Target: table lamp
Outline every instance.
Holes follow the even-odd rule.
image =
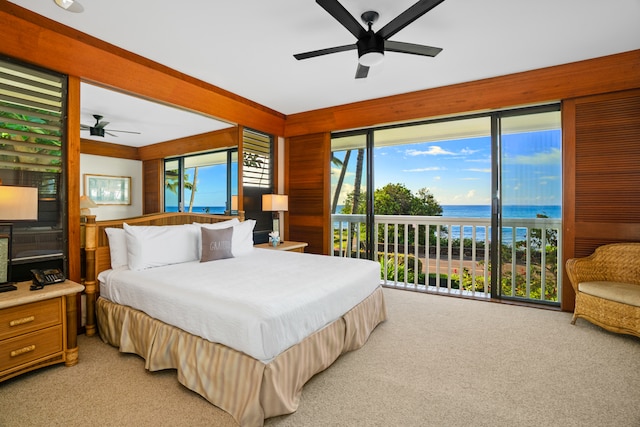
[[[85,195],[80,196],[80,215],[82,216],[86,216],[91,215],[91,208],[95,208],[99,206],[92,200],[92,199]]]
[[[38,189],[35,187],[26,187],[8,186],[0,185],[0,220],[8,221],[38,220]],[[2,225],[9,228],[9,234],[6,243],[6,263],[3,252],[1,261],[4,265],[0,265],[0,292],[8,290],[16,290],[15,286],[8,283],[12,281],[11,270],[13,256],[12,252],[13,226],[12,222],[2,223]]]
[[[280,232],[280,212],[288,210],[288,195],[270,194],[263,194],[262,197],[262,211],[273,211],[273,231]]]

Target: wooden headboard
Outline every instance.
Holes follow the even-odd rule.
[[[194,222],[203,223],[215,223],[235,218],[244,221],[244,211],[239,211],[237,216],[190,213],[158,213],[129,218],[113,220],[96,221],[94,215],[87,216],[85,226],[85,286],[87,314],[86,327],[86,336],[95,335],[96,330],[95,321],[95,305],[97,289],[96,282],[97,274],[112,267],[111,263],[108,238],[105,231],[106,228],[123,228],[123,223],[140,226],[145,225],[153,225],[157,226],[190,224]]]

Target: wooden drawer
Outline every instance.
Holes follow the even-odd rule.
[[[60,297],[47,300],[35,302],[0,310],[0,340],[2,340],[62,323],[62,302]]]
[[[0,371],[4,371],[23,364],[63,351],[63,338],[62,325],[55,326],[5,340],[0,341]]]

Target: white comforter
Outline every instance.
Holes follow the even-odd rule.
[[[264,249],[255,249],[248,255],[204,263],[191,262],[137,271],[125,269],[107,270],[99,275],[100,295],[116,303],[133,307],[155,318],[213,342],[220,343],[245,353],[265,363],[311,334],[339,318],[373,292],[380,284],[380,268],[378,262]]]

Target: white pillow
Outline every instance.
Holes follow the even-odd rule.
[[[233,225],[234,229],[232,239],[232,252],[234,257],[245,255],[251,252],[253,249],[254,242],[253,237],[253,231],[257,221],[252,219],[248,219]],[[218,225],[222,223],[215,223],[211,224],[200,224],[203,228],[213,229],[228,228],[228,223],[226,227]]]
[[[189,225],[159,226],[130,226],[124,222],[123,227],[125,231],[127,247],[128,265],[130,270],[140,270],[167,265],[199,260],[199,253],[198,248],[199,240],[197,239],[198,229]]]
[[[109,244],[111,263],[111,268],[115,269],[123,267],[128,267],[127,244],[125,230],[121,228],[106,228],[105,231],[109,240]]]
[[[253,231],[257,221],[252,219],[248,219],[233,226],[234,229],[232,237],[232,252],[234,257],[245,255],[251,253],[254,248]]]
[[[238,218],[233,218],[228,220],[212,223],[200,223],[194,222],[193,224],[195,225],[204,226],[209,229],[221,229],[241,223],[240,222]]]

